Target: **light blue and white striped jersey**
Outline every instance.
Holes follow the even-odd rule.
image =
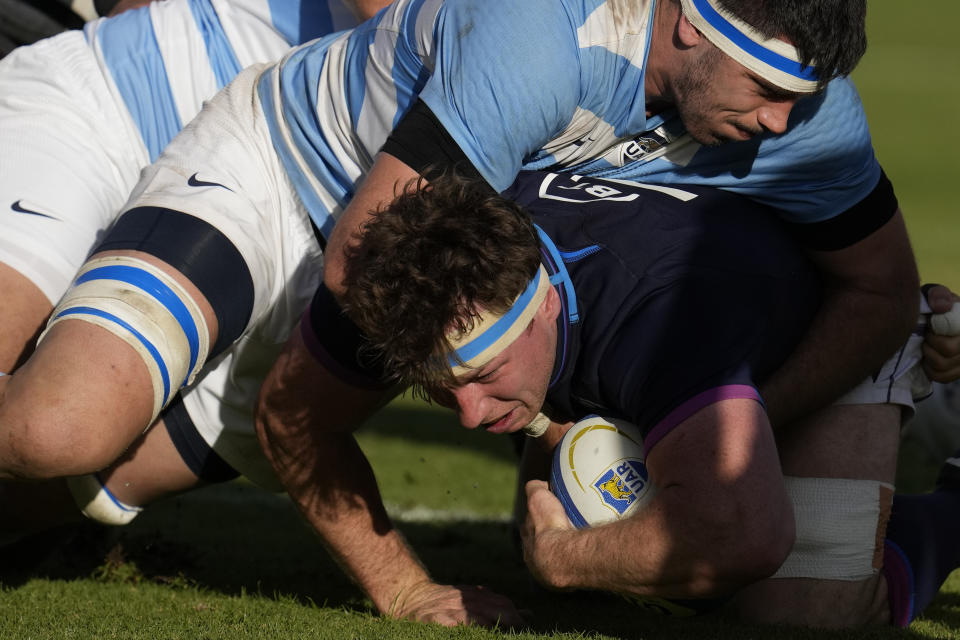
[[[229,83],[240,70],[254,63],[276,61],[293,46],[356,24],[356,20],[339,0],[164,0],[108,18],[95,19],[84,27],[85,37],[104,73],[111,81],[119,102],[125,105],[139,131],[150,158],[154,160],[177,132],[198,113],[204,102]]]
[[[716,148],[699,148],[669,113],[647,119],[643,81],[655,0],[626,3],[616,0],[401,0],[351,32],[325,38],[297,49],[260,80],[258,90],[278,153],[296,190],[321,230],[333,226],[328,214],[343,206],[391,130],[419,95],[485,179],[497,190],[505,189],[521,169],[563,168],[581,173],[660,182],[710,184],[749,193],[788,211],[793,220],[814,221],[829,218],[857,203],[874,188],[880,176],[857,93],[847,80],[836,80],[824,96],[805,100],[795,108],[789,133]]]

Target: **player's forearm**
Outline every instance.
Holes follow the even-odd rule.
[[[772,423],[779,428],[829,404],[880,368],[883,363],[906,339],[910,331],[903,328],[915,324],[917,303],[913,300],[903,301],[884,296],[865,294],[847,290],[827,290],[820,309],[803,341],[779,370],[761,386],[761,392],[769,409]]]
[[[329,238],[325,252],[324,281],[327,287],[338,297],[343,293],[343,281],[346,259],[345,251],[352,243],[353,238],[369,218],[371,212],[391,202],[394,198],[410,181],[419,178],[419,174],[398,159],[386,153],[380,153],[376,157],[373,167],[363,180],[352,199],[337,222]]]
[[[352,436],[347,435],[333,438],[323,444],[326,454],[318,458],[305,482],[291,483],[290,495],[308,521],[320,535],[331,554],[345,571],[368,595],[380,613],[389,614],[402,603],[404,594],[415,586],[430,581],[428,575],[391,522],[383,507],[372,471]]]
[[[383,403],[389,394],[357,389],[339,381],[316,362],[305,347],[299,331],[296,330],[262,386],[256,421],[258,435],[265,453],[289,495],[344,569],[367,593],[381,612],[389,612],[399,593],[429,578],[392,525],[384,509],[372,470],[352,434],[352,429]]]
[[[707,598],[729,595],[748,584],[771,575],[789,549],[776,541],[783,536],[772,532],[769,537],[750,535],[744,531],[733,510],[728,511],[718,502],[700,509],[686,490],[665,489],[644,510],[642,515],[597,528],[550,533],[536,544],[545,562],[539,575],[547,585],[559,589],[583,589],[604,590],[633,595],[682,598]],[[778,528],[778,523],[770,520],[771,530]]]
[[[820,269],[824,286],[821,306],[804,338],[790,357],[760,388],[775,430],[829,404],[855,385],[876,372],[891,354],[904,343],[916,324],[919,299],[918,275],[900,212],[890,222],[871,236],[850,248],[832,252],[820,252],[812,256]]]
[[[120,0],[109,11],[108,16],[115,16],[126,11],[148,5],[153,0]]]
[[[390,4],[390,0],[344,0],[344,3],[358,19],[362,21],[368,19],[377,13],[382,8]]]
[[[744,398],[724,400],[703,408],[665,435],[649,453],[646,461],[652,484],[658,489],[652,500],[623,521],[576,531],[568,521],[563,507],[542,482],[528,484],[529,514],[524,532],[525,556],[532,570],[546,585],[558,588],[586,588],[665,597],[701,598],[724,595],[775,572],[789,552],[794,540],[792,509],[784,487],[773,435],[759,402]]]

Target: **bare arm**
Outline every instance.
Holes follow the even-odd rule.
[[[126,11],[148,5],[152,0],[121,0],[115,4],[108,14],[108,16],[115,16]]]
[[[381,9],[390,4],[390,0],[343,0],[345,6],[361,21],[367,20],[374,15]]]
[[[659,489],[652,502],[630,519],[579,531],[572,528],[560,504],[542,481],[532,481],[527,485],[528,516],[523,533],[526,560],[534,575],[548,587],[600,589],[632,594],[691,598],[724,595],[775,572],[792,547],[794,533],[791,507],[784,488],[772,432],[761,406],[752,400],[727,400],[707,407],[684,422],[656,445],[647,460],[652,482]]]
[[[821,273],[824,294],[821,306],[806,335],[792,355],[761,388],[772,423],[778,428],[830,403],[856,384],[875,372],[894,351],[904,343],[916,324],[919,305],[919,286],[917,269],[900,211],[884,226],[863,240],[845,249],[826,252],[813,252],[811,256]]]
[[[521,621],[510,600],[476,587],[457,587],[435,584],[393,526],[383,506],[372,470],[351,431],[393,394],[358,389],[339,381],[319,364],[305,346],[300,332],[296,330],[262,386],[256,420],[258,435],[265,452],[292,499],[319,534],[344,570],[359,584],[382,614],[450,625],[468,623],[514,625]]]
[[[345,258],[344,250],[350,243],[353,236],[369,217],[369,213],[392,200],[408,182],[419,177],[418,173],[397,158],[385,153],[378,153],[369,173],[360,185],[356,193],[337,222],[330,236],[325,253],[325,285],[338,297],[344,290],[342,283],[344,272]]]

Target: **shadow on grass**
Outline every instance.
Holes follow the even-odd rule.
[[[950,628],[960,630],[960,594],[953,592],[947,592],[941,591],[933,601],[925,612],[924,616],[929,617]]]
[[[395,401],[369,419],[361,428],[361,432],[372,432],[385,436],[400,437],[406,440],[423,443],[440,444],[480,452],[492,457],[512,462],[517,460],[513,441],[509,436],[490,434],[480,430],[467,430],[460,425],[453,411],[410,399],[408,396]]]
[[[176,588],[195,588],[229,595],[256,594],[269,599],[291,598],[304,604],[370,613],[370,604],[339,570],[287,499],[241,483],[229,483],[160,503],[123,529],[108,529],[89,524],[48,534],[6,549],[0,557],[4,587],[14,587],[33,578],[66,580],[83,579],[129,582],[156,582]],[[782,637],[850,640],[849,632],[804,631],[792,629],[783,635],[774,629],[739,625],[714,616],[680,620],[648,614],[616,596],[597,593],[551,593],[537,586],[526,572],[508,522],[402,523],[398,525],[440,583],[482,584],[511,598],[520,608],[529,612],[527,631],[546,634],[558,632],[626,639],[731,638],[741,639]],[[960,628],[960,618],[955,609],[960,597],[950,594],[940,602],[943,622]],[[926,637],[885,628],[858,637],[883,638]]]

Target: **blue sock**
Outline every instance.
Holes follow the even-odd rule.
[[[905,626],[928,606],[950,573],[960,565],[960,491],[942,487],[929,494],[913,495],[896,494],[886,532],[886,545],[884,559],[884,575],[887,580],[893,625]]]

